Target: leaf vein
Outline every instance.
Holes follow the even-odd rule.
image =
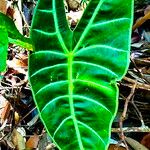
[[[103,48],[112,50],[117,51],[123,52],[127,52],[127,50],[121,49],[116,48],[111,46],[99,44],[100,45],[93,45],[86,47],[82,48],[74,54],[77,54],[83,51],[84,51],[95,48]]]
[[[77,122],[80,124],[91,131],[101,140],[104,145],[105,147],[106,145],[106,144],[100,135],[98,135],[96,131],[89,126],[84,123],[80,121]]]
[[[94,67],[99,67],[97,68],[105,70],[114,76],[114,78],[117,78],[118,77],[116,73],[115,73],[109,69],[105,67],[98,64],[90,63],[92,62],[79,61],[74,61],[74,63],[79,63],[93,66]]]
[[[52,51],[46,50],[41,50],[34,53],[35,54],[44,54],[46,53],[51,54],[58,55],[67,56],[63,53],[54,51],[50,50]],[[53,50],[54,50],[54,49],[53,48]]]
[[[104,90],[102,91],[108,90],[106,91],[113,92],[113,91],[114,90],[109,87],[104,86],[95,82],[89,80],[77,79],[72,80],[75,82],[79,82],[77,81],[82,82],[90,86],[93,86],[97,88],[98,90],[100,88]]]
[[[100,23],[102,22],[96,23],[94,23],[91,27],[91,28],[99,26],[108,24],[113,23],[119,22],[127,20],[130,21],[130,19],[128,18],[121,18],[117,19],[113,19],[109,21],[107,21]]]
[[[113,116],[112,112],[102,104],[95,100],[94,99],[83,96],[77,95],[75,95],[73,96],[79,98],[84,99],[91,102],[96,104],[101,107],[102,107],[108,112],[112,115],[110,116]]]
[[[55,85],[62,84],[63,83],[64,84],[68,82],[67,80],[60,80],[62,81],[58,81],[50,83],[39,89],[35,94],[35,96],[40,93],[44,90],[51,86],[51,87]]]
[[[46,104],[43,108],[42,107],[41,114],[47,107],[47,106],[53,103],[62,98],[68,98],[68,95],[63,95],[65,96],[59,96],[51,100],[47,103]]]
[[[56,134],[63,124],[68,120],[72,118],[72,116],[68,116],[70,117],[66,117],[65,120],[64,118],[58,127],[56,129],[53,135],[53,139],[54,138]]]
[[[56,32],[51,33],[44,31],[40,29],[32,29],[32,30],[37,32],[41,34],[44,34],[44,36],[53,36],[57,34]]]
[[[73,48],[73,52],[77,51],[77,50],[80,45],[80,43],[81,43],[88,32],[97,14],[99,10],[101,5],[102,5],[105,0],[100,0],[91,18],[89,22],[84,30],[84,31],[81,36],[74,49]]]
[[[53,13],[53,10],[48,10],[42,9],[38,9],[39,12],[48,13]]]
[[[68,53],[69,52],[66,46],[64,41],[63,40],[63,39],[59,30],[59,25],[57,21],[56,7],[56,3],[54,2],[57,0],[53,0],[52,2],[53,6],[52,5],[53,9],[54,13],[53,12],[54,18],[55,22],[54,20],[55,28],[57,33],[58,39],[65,53]]]
[[[55,68],[56,70],[57,67],[61,67],[60,68],[64,66],[67,66],[67,64],[56,64],[51,66],[45,67],[44,67],[38,70],[31,75],[30,74],[30,78],[31,78],[36,75],[42,73],[44,71]]]

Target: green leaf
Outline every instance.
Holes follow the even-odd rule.
[[[12,19],[11,19],[7,16],[4,14],[0,12],[0,29],[2,29],[6,31],[8,33],[9,43],[15,44],[22,47],[29,49],[27,50],[31,50],[33,49],[32,47],[32,43],[30,39],[31,38],[26,38],[21,34],[20,34],[15,25]]]
[[[68,150],[72,149],[77,150],[104,150],[108,148],[112,122],[116,114],[118,103],[118,90],[116,82],[122,78],[126,72],[129,64],[130,47],[133,6],[133,0],[128,0],[125,2],[122,0],[91,0],[88,5],[79,23],[73,32],[70,30],[67,23],[63,4],[63,0],[60,1],[56,0],[39,0],[32,23],[31,36],[34,46],[34,52],[30,55],[29,64],[29,75],[33,96],[41,118],[49,134],[59,149]]]
[[[25,38],[22,34],[20,34],[15,25],[12,19],[11,19],[5,15],[1,13],[0,14],[0,72],[5,71],[6,66],[7,52],[8,47],[8,43],[16,44],[16,45],[29,49],[27,50],[32,50],[32,46],[31,41],[29,38]]]
[[[0,28],[0,72],[4,71],[6,67],[7,54],[8,44],[8,36],[7,32],[3,30]]]

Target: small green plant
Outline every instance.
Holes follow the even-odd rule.
[[[64,150],[68,150],[72,149],[77,150],[106,150],[109,144],[110,134],[112,122],[116,114],[118,103],[118,90],[116,82],[122,79],[126,72],[129,64],[130,46],[133,6],[133,0],[90,0],[88,5],[80,21],[75,29],[71,31],[67,24],[64,7],[63,0],[39,0],[37,5],[32,23],[31,32],[31,41],[33,45],[33,51],[29,58],[29,79],[34,99],[41,119],[53,141],[58,148]],[[4,32],[2,27],[0,38],[2,39],[6,49],[8,42],[7,37],[9,32],[5,32],[5,39],[1,36]],[[4,24],[5,30],[8,28],[8,24]],[[2,58],[1,61],[7,58],[5,53],[5,58]]]
[[[7,51],[8,47],[8,43],[10,43],[15,44],[28,49],[31,50],[32,48],[31,40],[29,38],[25,38],[24,36],[20,34],[18,30],[17,30],[15,25],[13,21],[11,20],[13,19],[11,19],[5,15],[1,13],[0,14],[0,72],[4,71],[6,68]]]

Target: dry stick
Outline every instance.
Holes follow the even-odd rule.
[[[132,79],[128,77],[125,77],[122,79],[132,84],[136,84],[135,83],[137,84],[136,89],[141,89],[145,90],[150,91],[150,85],[142,83],[137,82],[137,81]],[[121,83],[122,85],[127,86],[131,88],[132,88],[132,85],[128,85],[128,84]]]
[[[146,127],[144,121],[143,117],[141,113],[138,108],[134,102],[134,98],[132,98],[131,102],[135,109],[141,122],[141,126],[144,127]]]
[[[146,79],[138,68],[134,60],[135,59],[130,58],[132,59],[130,59],[134,66],[137,71],[142,79],[142,80],[148,84],[150,84],[150,82]]]
[[[124,134],[123,129],[123,121],[125,120],[128,107],[128,104],[130,100],[133,96],[136,88],[137,83],[133,84],[133,86],[129,95],[126,99],[124,106],[124,109],[121,116],[119,120],[120,132],[121,132],[120,135],[121,139],[124,143],[126,147],[127,150],[129,150],[128,147],[127,143],[126,143]]]
[[[20,9],[18,5],[18,2],[14,3],[16,6],[21,15],[26,27],[29,29],[29,26],[27,22],[23,13]]]
[[[145,16],[136,21],[137,22],[133,25],[132,29],[133,31],[139,27],[145,22],[149,19],[150,19],[150,10]]]
[[[17,125],[22,121],[29,115],[31,114],[29,113],[31,113],[37,108],[35,107],[30,111],[22,118],[21,119]]]
[[[129,101],[133,106],[135,108],[137,116],[141,122],[141,127],[143,128],[147,128],[145,125],[143,117],[141,113],[136,105],[134,101],[134,94],[131,100],[132,101]],[[126,99],[120,92],[120,96],[124,99],[122,100],[126,100]],[[137,128],[136,126],[135,128]],[[141,130],[140,128],[139,130]],[[130,128],[129,129],[130,131]],[[144,131],[145,131],[145,130],[144,129]]]
[[[10,131],[7,135],[6,133],[1,139],[0,137],[0,141],[1,141],[6,137],[11,135],[13,130],[20,125],[18,124],[22,122],[20,121],[22,121],[31,113],[37,108],[35,107],[30,111],[22,118],[20,120],[16,125],[12,126],[11,127],[11,133]]]
[[[3,81],[0,81],[0,83],[4,84],[11,87],[12,85]],[[3,87],[1,84],[0,87],[2,86]]]
[[[20,125],[18,124],[22,122],[20,121],[22,121],[31,113],[37,108],[35,106],[31,111],[26,114],[18,123],[11,128],[11,132],[10,132],[7,134],[1,139],[0,140],[4,139],[4,137],[11,135],[12,131],[17,127]]]
[[[21,80],[20,82],[15,84],[15,85],[11,85],[11,84],[9,84],[2,81],[1,81],[1,83],[5,84],[5,85],[8,85],[6,87],[5,86],[0,85],[0,90],[6,90],[6,89],[18,89],[18,88],[23,88],[23,85],[26,83],[26,81],[22,80],[20,78],[17,79]],[[23,89],[27,89],[27,87]],[[9,87],[8,87],[9,86]]]
[[[14,89],[18,89],[19,86],[16,86],[12,87],[0,87],[0,91],[3,90],[9,90]],[[29,90],[31,89],[27,87],[23,87],[21,86],[19,87],[25,89]]]
[[[127,132],[125,133],[132,132],[140,132],[147,133],[148,132],[149,133],[150,132],[150,128],[146,127],[126,127],[122,128],[122,129],[124,133]],[[121,132],[121,129],[119,128],[113,128],[110,130],[114,133],[118,133]]]

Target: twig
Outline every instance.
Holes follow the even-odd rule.
[[[6,136],[7,138],[8,134],[4,134],[1,138],[0,136],[0,142],[4,139],[5,139]]]
[[[18,2],[15,2],[14,5],[16,5],[17,8],[21,15],[26,27],[29,29],[29,26],[27,22],[23,13],[20,9],[18,5]]]
[[[125,145],[127,150],[129,150],[128,147],[127,143],[126,143],[124,134],[123,129],[123,121],[125,120],[128,107],[128,104],[130,100],[133,96],[136,88],[137,83],[136,83],[134,84],[133,85],[133,86],[129,95],[126,99],[124,106],[124,109],[121,116],[119,120],[120,132],[120,137],[122,141],[123,141]]]
[[[23,86],[26,82],[27,84],[27,81],[22,80],[21,79],[17,77],[20,81],[21,80],[19,83],[13,84],[15,85],[7,84],[8,83],[4,84],[6,83],[4,81],[3,84],[7,85],[7,86],[4,86],[0,85],[0,90],[13,89],[23,88]],[[9,86],[10,87],[6,87],[8,86]],[[2,81],[1,80],[1,82],[2,82]]]
[[[14,87],[0,87],[0,91],[3,90],[7,90],[16,89],[20,88],[17,86],[12,86]],[[29,90],[31,89],[27,87],[22,87],[21,85],[20,89],[21,88]]]
[[[134,87],[132,88],[130,93],[128,97],[127,96],[126,101],[124,106],[124,110],[122,114],[122,118],[125,119],[127,111],[128,105],[128,104],[130,100],[134,94],[135,90],[137,84],[136,83],[132,86]]]
[[[18,124],[22,121],[29,115],[31,114],[29,113],[31,113],[37,108],[35,107],[30,111],[23,117],[21,119]]]
[[[135,103],[134,98],[134,94],[131,100],[132,101],[129,101],[133,106],[135,109],[136,113],[138,117],[141,122],[141,127],[144,127],[142,128],[146,127],[144,121],[143,117],[141,113]],[[120,96],[124,99],[122,100],[126,100],[126,99],[120,92]],[[142,102],[142,104],[143,104],[143,103]]]
[[[135,59],[130,58],[132,59],[130,59],[133,64],[135,68],[139,74],[142,80],[148,84],[150,83],[143,75],[139,69],[138,68],[134,60]]]
[[[128,77],[125,77],[122,79],[130,83],[135,84],[136,82],[137,86],[136,84],[136,89],[141,89],[145,90],[150,91],[150,85],[138,82]],[[132,85],[130,84],[131,85],[127,84],[121,83],[122,85],[127,86],[131,88],[132,88]]]
[[[135,109],[137,113],[137,115],[139,118],[141,122],[142,127],[144,127],[145,126],[143,118],[141,113],[135,103],[133,97],[131,101],[131,102]]]
[[[122,128],[122,130],[124,133],[127,132],[150,132],[150,128],[149,128],[145,126],[146,127],[126,127]],[[121,131],[121,129],[119,128],[112,128],[111,131],[115,133],[120,133]]]
[[[136,22],[133,26],[132,29],[133,31],[139,27],[145,22],[149,19],[150,19],[150,10],[145,16],[141,18],[137,21]]]
[[[2,138],[0,140],[4,139],[4,137],[5,137],[12,133],[13,130],[19,126],[20,126],[21,121],[22,121],[31,113],[37,108],[35,106],[31,111],[26,114],[23,118],[21,118],[19,122],[15,125],[14,126],[10,125],[11,128],[12,126],[11,130],[12,131],[8,133],[10,134],[7,134]]]
[[[1,81],[0,82],[1,83],[2,83],[8,86],[13,86],[11,84]]]

